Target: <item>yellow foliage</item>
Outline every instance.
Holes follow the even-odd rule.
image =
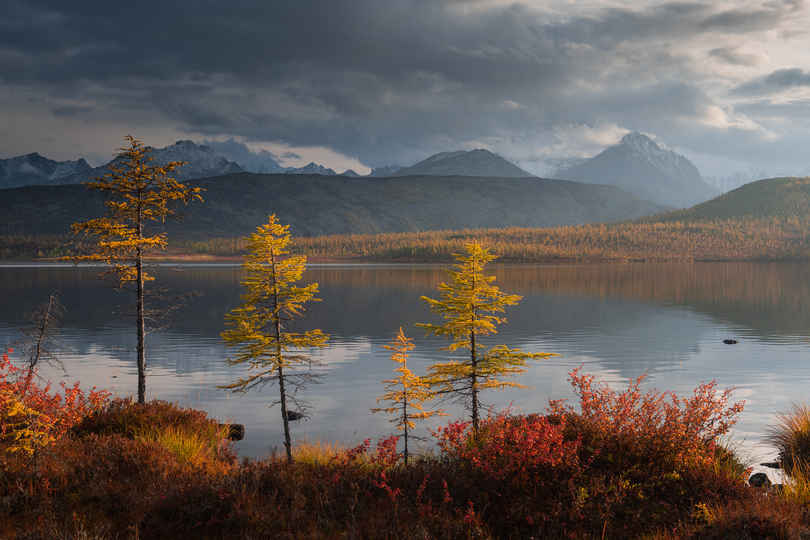
[[[288,460],[293,461],[287,408],[288,400],[297,404],[296,392],[315,380],[316,375],[302,370],[296,372],[294,368],[318,364],[311,357],[295,352],[314,347],[326,347],[329,336],[316,329],[300,333],[290,332],[284,328],[288,322],[304,314],[303,304],[308,301],[318,301],[314,296],[318,291],[317,282],[301,288],[293,284],[301,278],[306,262],[306,257],[285,257],[290,236],[288,227],[278,224],[275,215],[270,215],[268,224],[258,227],[256,232],[248,239],[248,252],[242,265],[246,278],[241,282],[246,291],[241,297],[242,303],[225,317],[228,330],[220,334],[226,346],[237,348],[236,356],[227,360],[228,365],[247,364],[250,374],[220,388],[242,393],[253,388],[260,388],[269,382],[278,383],[280,395],[279,401],[284,425],[285,444]],[[292,385],[296,391],[288,393],[284,385]]]
[[[10,438],[13,442],[5,448],[9,453],[21,452],[29,456],[33,455],[37,448],[46,446],[55,440],[52,431],[53,426],[43,419],[43,415],[27,406],[19,399],[9,391],[4,390],[0,392],[0,423],[2,423],[2,438],[6,439]]]
[[[441,410],[427,411],[423,410],[423,403],[435,397],[428,382],[415,374],[407,368],[408,351],[414,348],[412,340],[406,337],[401,327],[395,339],[387,345],[381,345],[385,349],[393,351],[390,360],[396,362],[401,365],[394,370],[400,373],[399,377],[381,382],[387,383],[386,390],[390,391],[378,398],[376,402],[385,401],[389,402],[390,406],[370,409],[373,413],[384,412],[398,415],[389,421],[396,424],[397,429],[404,432],[405,449],[404,454],[406,465],[408,461],[408,441],[411,430],[415,429],[414,420],[422,420],[435,416],[449,416]],[[402,390],[393,390],[400,386]]]
[[[526,388],[518,383],[502,380],[501,377],[525,373],[526,360],[547,358],[554,355],[547,353],[530,353],[500,345],[490,349],[480,342],[480,338],[496,332],[496,324],[504,323],[507,319],[490,313],[503,313],[506,306],[515,305],[521,297],[504,293],[491,283],[496,277],[483,275],[483,266],[496,257],[474,242],[466,245],[467,256],[455,255],[458,261],[457,270],[445,270],[453,280],[450,284],[441,283],[438,288],[441,293],[441,300],[422,297],[423,301],[431,306],[431,313],[442,314],[447,322],[441,325],[427,324],[416,324],[431,334],[454,339],[453,343],[442,349],[452,351],[460,349],[469,349],[469,358],[434,364],[428,368],[427,382],[440,394],[454,396],[471,410],[473,429],[476,438],[479,430],[479,393],[483,390],[511,387]]]
[[[145,224],[150,221],[164,222],[168,219],[176,219],[180,217],[176,211],[177,204],[201,199],[201,188],[189,188],[166,175],[185,162],[171,162],[164,166],[149,165],[153,158],[146,157],[151,149],[132,137],[126,136],[131,146],[117,149],[120,159],[109,165],[110,173],[85,184],[93,192],[98,191],[105,197],[106,217],[72,225],[74,234],[82,233],[96,237],[98,250],[95,254],[72,257],[73,261],[104,262],[112,267],[106,274],[113,275],[121,284],[135,282],[138,278],[135,267],[147,250],[164,248],[167,244],[165,233],[146,235]],[[143,275],[144,282],[154,278]]]

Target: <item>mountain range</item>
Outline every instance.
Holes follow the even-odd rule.
[[[722,191],[703,182],[696,168],[683,156],[661,149],[645,135],[632,133],[625,136],[619,144],[609,148],[593,158],[558,158],[509,160],[483,149],[437,153],[410,167],[391,165],[373,170],[369,177],[460,176],[503,178],[541,177],[620,186],[643,199],[659,204],[682,207],[711,198]],[[149,153],[157,165],[163,165],[172,161],[184,161],[188,164],[175,170],[175,177],[180,181],[245,172],[264,174],[294,174],[338,176],[334,170],[313,163],[301,168],[283,167],[269,157],[258,163],[239,164],[228,160],[211,148],[185,140]],[[0,161],[0,188],[18,187],[28,185],[53,185],[83,183],[89,178],[106,175],[108,165],[92,168],[84,160],[57,162],[36,153]],[[347,170],[340,176],[361,177],[355,171]]]
[[[607,149],[593,158],[560,158],[509,160],[483,149],[437,153],[410,167],[391,165],[374,169],[369,177],[456,176],[502,178],[540,177],[619,186],[641,198],[657,204],[682,207],[706,200],[719,194],[720,190],[703,182],[696,168],[684,157],[661,148],[644,134],[632,133],[625,136],[620,143]],[[158,166],[173,161],[185,161],[187,165],[177,168],[174,175],[180,181],[247,172],[262,174],[287,174],[361,177],[351,169],[339,175],[332,169],[313,163],[300,168],[283,167],[267,156],[262,162],[240,164],[226,159],[211,148],[185,140],[161,149],[152,149],[149,155]],[[83,183],[90,177],[98,177],[108,173],[108,165],[92,168],[83,160],[55,162],[36,153],[0,161],[0,189],[30,185],[53,185]]]

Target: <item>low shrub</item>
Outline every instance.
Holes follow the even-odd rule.
[[[169,451],[180,461],[195,465],[212,467],[231,466],[235,464],[236,457],[228,440],[228,426],[209,418],[204,411],[181,407],[177,404],[161,400],[156,400],[143,404],[136,403],[123,399],[115,399],[85,418],[73,428],[73,433],[79,436],[85,436],[89,434],[104,435],[118,435],[143,442],[154,441]]]
[[[778,534],[801,530],[804,514],[786,518],[802,505],[781,499],[782,506],[766,513],[761,493],[743,485],[737,464],[717,441],[733,423],[741,405],[728,405],[729,393],[715,394],[713,384],[702,385],[689,400],[638,388],[641,378],[621,393],[574,371],[570,378],[580,396],[580,411],[553,401],[547,414],[516,415],[507,410],[481,421],[479,436],[473,439],[468,422],[455,421],[436,431],[437,449],[404,462],[396,451],[396,436],[354,445],[299,445],[300,452],[291,463],[274,455],[260,461],[244,459],[239,465],[207,452],[206,426],[217,426],[203,413],[163,402],[140,405],[112,400],[40,452],[36,467],[25,467],[22,454],[10,454],[0,477],[0,538],[66,538],[70,531],[114,531],[115,538],[309,538],[313,539],[468,538],[503,539],[542,538],[638,538],[659,530],[657,538],[711,538],[712,531],[741,530],[762,515],[757,531]],[[192,441],[193,429],[205,435]]]
[[[0,356],[0,450],[9,453],[19,452],[30,457],[39,449],[48,445],[59,439],[86,416],[98,410],[106,404],[109,395],[108,391],[92,389],[87,395],[80,389],[78,381],[70,387],[60,382],[61,392],[52,390],[50,381],[43,387],[38,386],[32,377],[28,377],[28,370],[13,367],[9,357],[10,348]]]

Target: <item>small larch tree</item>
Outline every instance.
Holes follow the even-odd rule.
[[[413,435],[416,420],[423,420],[435,416],[449,416],[440,410],[424,411],[423,406],[424,402],[432,399],[433,395],[427,382],[408,369],[407,365],[408,351],[414,348],[412,340],[406,337],[401,327],[394,340],[387,345],[382,345],[383,348],[393,351],[390,360],[396,362],[401,365],[394,370],[401,375],[391,380],[385,380],[387,393],[377,399],[377,402],[384,401],[388,402],[390,406],[370,409],[373,413],[384,412],[398,415],[389,421],[396,423],[397,430],[403,431],[404,450],[403,455],[405,464],[408,464],[409,454],[408,439],[422,440]]]
[[[516,305],[521,296],[505,294],[492,284],[495,276],[483,276],[483,266],[496,257],[476,243],[468,243],[466,247],[467,255],[455,255],[460,264],[456,265],[457,270],[445,270],[451,277],[451,284],[441,283],[438,287],[442,299],[436,300],[423,296],[422,300],[431,307],[430,313],[442,314],[447,321],[441,325],[417,323],[429,334],[454,339],[453,343],[439,350],[455,351],[461,349],[469,351],[466,358],[433,364],[428,367],[427,380],[438,395],[456,400],[470,411],[474,436],[478,437],[481,404],[480,393],[485,390],[500,389],[507,387],[529,388],[516,382],[502,380],[506,377],[524,373],[527,360],[549,358],[552,353],[530,353],[500,345],[489,348],[480,342],[481,338],[497,332],[496,324],[505,323],[506,319],[492,313],[503,313],[505,306]]]
[[[151,223],[182,219],[184,215],[176,210],[179,204],[201,199],[201,188],[189,187],[166,176],[185,162],[171,162],[164,166],[150,165],[152,159],[146,155],[152,150],[130,135],[123,139],[129,142],[129,147],[119,148],[116,155],[121,159],[114,160],[109,166],[110,173],[85,184],[92,192],[98,191],[105,197],[106,217],[71,225],[74,234],[82,233],[97,237],[97,253],[69,258],[77,264],[81,262],[102,262],[111,267],[102,277],[117,282],[118,287],[136,293],[135,314],[137,338],[138,403],[145,404],[146,384],[146,368],[145,351],[146,319],[158,313],[149,311],[146,306],[146,283],[155,279],[148,272],[149,265],[144,259],[147,251],[166,248],[167,243],[166,232],[146,230]]]
[[[268,224],[260,226],[247,240],[248,253],[242,265],[245,277],[241,283],[247,291],[241,297],[242,303],[226,316],[226,323],[230,328],[221,334],[226,347],[237,347],[238,355],[227,360],[228,365],[247,364],[249,375],[230,384],[217,387],[240,393],[277,382],[283,423],[287,458],[292,461],[289,400],[303,413],[308,404],[297,398],[297,391],[306,389],[307,384],[317,382],[318,374],[311,371],[311,367],[321,363],[300,351],[316,347],[326,347],[329,336],[316,329],[303,332],[292,332],[288,327],[290,322],[304,315],[303,304],[308,301],[320,301],[313,296],[319,291],[317,282],[301,288],[293,284],[301,279],[306,263],[306,257],[290,256],[287,248],[290,238],[289,227],[278,224],[275,215],[270,215]]]

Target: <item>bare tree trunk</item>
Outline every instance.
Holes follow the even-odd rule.
[[[475,332],[470,332],[471,350],[471,370],[472,374],[471,379],[471,409],[474,436],[477,440],[479,431],[479,407],[478,398],[477,375],[477,358],[475,338]]]
[[[27,392],[30,388],[32,377],[40,358],[42,351],[43,341],[46,337],[48,330],[48,324],[50,320],[50,315],[54,299],[54,292],[52,292],[48,299],[48,302],[41,320],[41,323],[38,329],[38,333],[35,350],[30,361],[26,378],[26,390]]]
[[[292,463],[291,438],[288,413],[287,409],[285,384],[283,369],[283,355],[280,341],[281,337],[281,331],[280,314],[278,311],[279,302],[278,291],[278,285],[276,280],[275,255],[274,251],[271,251],[271,261],[273,280],[274,309],[276,310],[274,320],[276,343],[276,355],[278,363],[278,371],[281,409],[283,422],[285,440],[284,444],[288,461]]]
[[[280,363],[278,369],[279,378],[280,398],[285,440],[284,444],[288,461],[288,462],[292,462],[291,442],[291,437],[289,425],[289,421],[287,409],[286,398],[283,370]]]
[[[141,251],[140,246],[137,250],[136,261],[136,280],[137,278],[136,293],[137,297],[136,304],[137,348],[138,388],[138,403],[145,404],[146,384],[145,337],[144,302],[144,281]]]
[[[408,419],[407,408],[408,404],[407,399],[407,389],[406,387],[403,396],[403,403],[404,431],[404,463],[407,467],[409,454],[408,449]]]
[[[31,363],[28,376],[30,380],[31,371],[37,364],[40,358],[42,351],[43,340],[45,337],[49,320],[50,314],[54,299],[54,293],[51,293],[48,300],[48,304],[45,310],[45,313],[40,326],[35,353],[33,360]]]

